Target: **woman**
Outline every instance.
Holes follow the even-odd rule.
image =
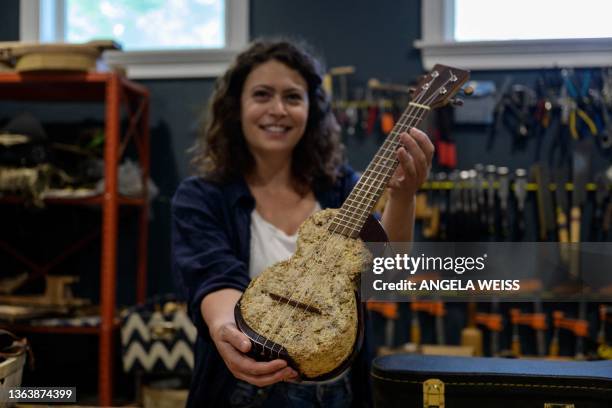
[[[218,82],[212,98],[209,120],[201,140],[196,145],[194,162],[201,174],[181,182],[173,201],[173,270],[189,301],[190,312],[199,332],[195,353],[195,368],[189,400],[190,406],[334,406],[348,406],[368,399],[352,394],[349,377],[355,382],[367,382],[367,370],[356,369],[328,383],[308,385],[285,382],[296,379],[297,373],[282,360],[258,363],[245,355],[250,349],[249,339],[236,328],[233,312],[236,303],[252,278],[273,263],[288,258],[295,249],[296,231],[306,218],[320,208],[339,207],[359,178],[349,167],[343,165],[338,130],[322,85],[321,69],[317,61],[300,46],[286,41],[257,41],[241,54]],[[412,241],[415,192],[427,177],[434,148],[424,132],[413,129],[400,137],[404,146],[396,152],[400,165],[389,184],[390,196],[382,216],[382,223],[391,241]],[[362,384],[356,391],[362,392],[366,387]]]

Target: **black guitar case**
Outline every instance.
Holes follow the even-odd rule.
[[[401,354],[375,358],[372,371],[374,406],[388,408],[398,407],[455,408],[491,407],[496,408],[612,408],[612,361],[551,361],[495,358],[428,356]]]

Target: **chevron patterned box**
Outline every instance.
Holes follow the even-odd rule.
[[[165,373],[170,372],[190,373],[193,368],[193,348],[197,334],[195,326],[191,323],[184,304],[177,303],[174,298],[166,296],[162,298],[155,298],[142,305],[131,308],[123,313],[121,332],[122,356],[124,371],[129,372]]]

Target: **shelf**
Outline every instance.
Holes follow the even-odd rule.
[[[46,204],[50,204],[84,206],[101,206],[103,203],[103,195],[98,195],[96,196],[77,198],[64,198],[54,197],[44,198],[43,201]],[[144,198],[136,198],[132,197],[118,196],[117,200],[119,205],[130,206],[143,206],[147,205],[147,200]],[[26,198],[18,196],[0,196],[0,203],[13,204],[22,204],[28,201]]]
[[[0,328],[12,331],[18,333],[45,333],[68,334],[85,334],[100,335],[102,329],[98,326],[88,326],[84,327],[70,326],[51,326],[20,324],[0,324]],[[116,320],[111,327],[112,330],[117,330],[120,326],[119,320]]]
[[[10,73],[0,73],[0,100],[27,101],[45,101],[104,102],[106,95],[106,86],[112,77],[117,77],[123,88],[130,94],[134,96],[149,96],[146,88],[130,81],[116,73],[77,73],[73,72],[59,73]]]
[[[114,332],[118,326],[115,315],[116,309],[117,260],[119,228],[119,206],[132,206],[138,209],[138,228],[136,284],[136,299],[139,304],[146,298],[147,251],[148,233],[148,208],[147,191],[143,191],[143,196],[134,198],[120,196],[118,190],[118,173],[119,163],[128,143],[133,143],[137,150],[140,170],[143,180],[148,180],[150,167],[149,114],[150,100],[148,90],[141,85],[132,82],[116,72],[52,72],[18,73],[0,73],[0,100],[39,102],[95,102],[103,104],[105,118],[104,169],[105,190],[103,194],[91,197],[74,198],[56,197],[44,199],[44,203],[57,205],[88,206],[97,206],[101,208],[100,238],[100,325],[96,327],[87,327],[11,325],[11,330],[44,333],[90,334],[99,335],[98,374],[99,406],[110,406],[113,400],[113,388]],[[24,204],[28,199],[11,195],[0,198],[0,203]],[[69,254],[83,246],[78,242],[56,258],[56,262],[61,262]],[[34,265],[26,259],[13,252],[20,261],[45,272],[50,266]],[[123,115],[127,115],[128,127],[123,132],[121,124]]]

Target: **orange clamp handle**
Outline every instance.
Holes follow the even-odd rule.
[[[398,319],[399,316],[397,303],[393,302],[367,302],[367,309],[376,312],[380,314],[384,317],[388,319]]]
[[[588,337],[588,321],[579,319],[564,318],[563,312],[555,311],[553,314],[554,326],[557,328],[568,330],[578,337]]]
[[[503,328],[502,321],[502,317],[500,314],[492,313],[476,313],[475,320],[476,324],[483,325],[492,331],[501,332]]]
[[[546,319],[546,315],[543,313],[523,313],[518,309],[511,309],[510,312],[512,325],[513,324],[527,325],[535,330],[547,330]]]
[[[446,313],[445,308],[443,302],[411,302],[411,311],[418,311],[425,312],[432,315],[437,316],[444,316]]]

